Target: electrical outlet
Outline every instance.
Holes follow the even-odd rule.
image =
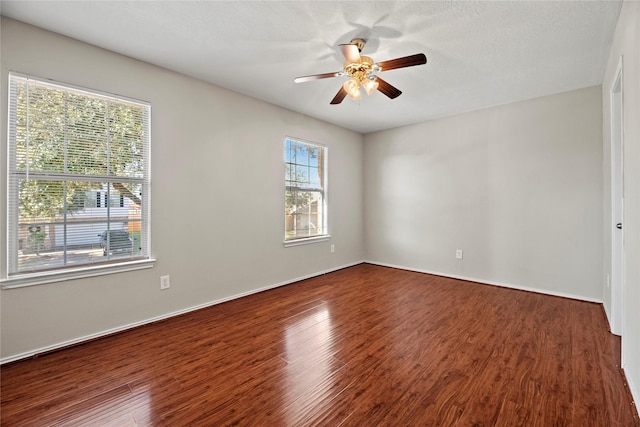
[[[161,290],[165,290],[170,288],[170,276],[168,275],[164,276],[161,276],[160,279],[160,288]]]
[[[459,250],[456,250],[456,254],[455,255],[456,259],[463,259],[463,251],[461,249],[457,249]]]
[[[330,247],[330,253],[335,253],[335,244],[331,244]]]

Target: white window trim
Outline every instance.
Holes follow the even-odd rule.
[[[284,247],[291,247],[309,244],[317,243],[327,241],[331,239],[331,234],[326,234],[328,235],[312,236],[314,237],[295,239],[289,240],[285,240],[283,243]]]
[[[2,289],[11,289],[59,282],[77,279],[86,278],[116,273],[146,269],[154,267],[156,261],[153,257],[149,259],[138,260],[108,264],[89,266],[59,270],[28,274],[21,274],[0,280],[0,285]]]

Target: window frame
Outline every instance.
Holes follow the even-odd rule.
[[[285,204],[284,215],[284,239],[283,243],[284,247],[290,247],[327,241],[332,237],[329,232],[328,195],[328,147],[325,145],[290,136],[285,136],[284,141],[284,176],[285,180],[284,191]],[[320,192],[322,197],[322,233],[314,235],[301,237],[287,238],[287,193],[293,189],[295,191]],[[287,174],[287,165],[292,163],[287,161],[287,143],[290,141],[295,143],[313,147],[322,150],[322,176],[321,181],[322,185],[318,188],[314,187],[293,187],[288,185]]]
[[[151,255],[151,108],[150,103],[122,96],[43,78],[11,71],[8,76],[7,147],[7,169],[5,177],[7,181],[6,228],[7,237],[6,241],[3,274],[0,278],[0,286],[4,289],[57,282],[72,279],[149,268],[153,267],[155,260]],[[142,109],[141,123],[142,127],[142,152],[140,160],[143,166],[141,179],[108,173],[103,176],[98,175],[109,187],[113,183],[137,182],[143,195],[142,202],[139,208],[141,212],[139,222],[141,231],[140,240],[141,254],[112,259],[109,255],[104,261],[69,264],[64,260],[63,266],[52,268],[44,266],[31,270],[20,270],[18,262],[20,248],[18,238],[20,219],[20,198],[19,181],[26,179],[55,180],[68,183],[78,180],[93,182],[96,176],[88,174],[75,174],[65,171],[58,173],[46,171],[18,170],[18,152],[17,123],[19,119],[16,107],[17,85],[31,83],[67,93],[80,94],[92,99],[111,100],[119,104],[132,104]],[[109,230],[112,220],[108,216],[105,223]],[[98,190],[98,194],[106,196],[105,192]],[[67,151],[66,145],[63,149],[66,159]],[[68,214],[64,214],[64,225]],[[105,196],[107,203],[112,202]],[[123,196],[119,192],[120,202]],[[64,251],[69,250],[65,244]]]

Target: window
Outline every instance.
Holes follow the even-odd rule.
[[[9,77],[8,194],[8,232],[7,253],[9,278],[32,273],[53,274],[80,268],[149,259],[149,198],[150,106],[146,103],[87,90],[22,75],[11,73]],[[117,241],[111,242],[111,236],[117,236]]]
[[[286,137],[285,145],[285,242],[324,236],[327,236],[326,199],[326,166],[327,148],[317,145],[292,139]]]

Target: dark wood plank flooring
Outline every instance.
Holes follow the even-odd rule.
[[[32,359],[4,365],[1,372],[1,426],[89,425],[204,426],[238,425],[250,426],[640,426],[636,412],[618,366],[620,340],[610,334],[600,305],[364,264],[183,315]]]

